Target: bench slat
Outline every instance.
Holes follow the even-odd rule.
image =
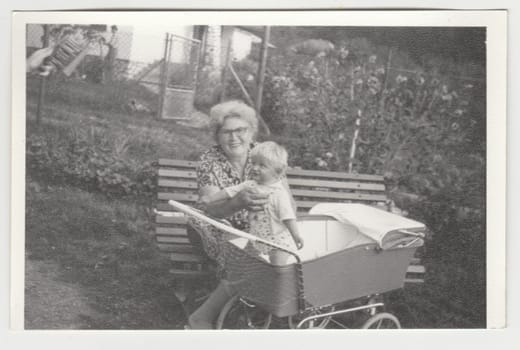
[[[184,181],[175,180],[161,179],[161,177],[158,181],[158,186],[161,187],[168,187],[184,189],[195,189],[195,191],[198,187],[196,181],[188,181],[184,180]]]
[[[353,193],[326,191],[309,190],[291,189],[292,194],[295,198],[300,197],[311,197],[322,198],[326,201],[333,198],[336,199],[354,200],[375,201],[386,201],[387,199],[386,195],[376,194]]]
[[[179,245],[159,243],[156,243],[159,249],[162,253],[166,254],[166,256],[175,262],[183,261],[186,262],[191,262],[193,261],[188,261],[180,260],[178,261],[174,259],[172,259],[171,254],[186,254],[195,256],[199,256],[198,252],[195,252],[193,246],[189,245]]]
[[[158,215],[156,217],[156,223],[163,224],[176,224],[181,225],[186,224],[187,220],[186,217],[174,217]]]
[[[187,170],[169,169],[159,168],[158,173],[159,177],[166,177],[181,178],[192,179],[196,179],[196,172],[191,170]]]
[[[338,189],[357,190],[374,191],[385,192],[385,187],[383,184],[375,183],[351,182],[344,182],[325,180],[319,180],[295,178],[289,178],[288,182],[291,188],[295,186],[312,188],[325,188]],[[191,174],[183,172],[184,173],[169,174],[167,178],[159,178],[158,183],[158,187],[165,187],[177,189],[190,189],[197,190],[197,183],[194,177],[191,181],[186,179],[180,180],[176,178],[183,178]]]
[[[174,236],[187,236],[187,231],[185,227],[156,227],[156,234],[159,235],[164,235],[169,236],[167,235]]]
[[[310,170],[289,168],[287,172],[288,177],[296,177],[300,176],[305,177],[312,177],[332,179],[344,179],[368,181],[384,182],[384,177],[380,175],[348,173],[317,170]],[[178,167],[191,169],[195,170],[199,162],[182,160],[166,159],[158,159],[159,166],[168,167]]]
[[[173,253],[169,254],[169,256],[172,261],[179,262],[201,263],[207,262],[205,258],[199,255],[191,253]]]
[[[316,170],[311,170],[295,169],[291,168],[287,170],[287,177],[299,177],[297,176],[305,177],[314,177],[330,179],[339,179],[360,180],[369,181],[384,182],[384,177],[379,175],[361,174],[348,173],[340,172],[324,171]]]
[[[414,278],[405,278],[404,282],[407,283],[424,283],[424,279]]]
[[[166,236],[157,236],[156,239],[158,243],[171,244],[188,245],[192,246],[190,240],[186,237]]]
[[[187,278],[191,278],[189,277],[196,278],[207,277],[211,275],[213,271],[207,270],[201,270],[181,269],[169,269],[169,273],[170,273],[175,276]]]
[[[174,208],[166,201],[162,201],[157,203],[156,208],[159,211],[169,212],[176,213],[180,213],[179,211]]]
[[[422,262],[421,261],[419,258],[415,257],[413,257],[410,262],[411,265],[418,265]]]
[[[308,187],[314,188],[317,187],[321,187],[339,189],[367,190],[370,191],[385,191],[385,187],[384,184],[373,183],[351,182],[344,182],[321,180],[315,180],[295,178],[288,178],[288,182],[291,187],[295,186]]]
[[[195,161],[191,161],[174,159],[170,159],[160,158],[158,161],[159,166],[169,166],[174,167],[178,166],[179,167],[196,168],[199,162]]]
[[[182,202],[191,203],[197,202],[198,198],[198,195],[186,193],[178,193],[164,192],[160,192],[158,195],[158,199],[161,200],[169,200],[171,199]]]
[[[342,203],[342,201],[337,201],[327,200],[325,197],[325,200],[319,201],[313,201],[299,200],[295,200],[298,211],[303,213],[304,210],[308,211],[309,210],[317,204],[322,203],[328,202],[329,203]],[[356,201],[365,201],[372,202],[376,200],[364,198],[355,198]],[[380,200],[380,202],[384,202],[386,199],[384,200]]]
[[[424,266],[420,265],[410,265],[407,270],[408,273],[420,274],[424,274],[426,271]]]

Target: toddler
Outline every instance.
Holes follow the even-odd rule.
[[[253,167],[251,173],[251,179],[235,186],[228,187],[214,194],[201,199],[201,201],[218,201],[233,197],[247,186],[254,187],[259,191],[269,194],[268,203],[262,211],[249,211],[249,218],[251,233],[263,239],[293,250],[302,248],[304,243],[299,233],[296,221],[296,217],[291,196],[282,181],[287,167],[287,153],[285,149],[274,142],[268,141],[259,144],[252,149],[250,154]],[[261,243],[253,242],[252,246],[261,254],[267,254],[271,263],[277,265],[284,265],[290,255],[280,250]]]

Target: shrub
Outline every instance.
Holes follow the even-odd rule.
[[[381,50],[362,40],[352,40],[343,43],[326,56],[314,56],[291,54],[271,57],[266,82],[262,113],[278,141],[288,148],[291,164],[307,168],[345,171],[352,160],[354,172],[385,175],[391,193],[404,191],[412,193],[416,201],[403,202],[405,210],[414,218],[423,221],[434,233],[433,239],[427,243],[422,262],[427,266],[427,288],[401,293],[399,304],[416,308],[416,317],[410,317],[410,327],[483,327],[485,323],[485,246],[485,84],[477,80],[462,80],[439,74],[469,69],[433,59],[426,59],[425,68],[411,61],[405,54],[395,54],[392,59],[392,67],[405,67],[405,70],[387,70],[386,59],[381,61]],[[349,158],[358,116],[360,124],[355,157]],[[433,309],[439,313],[438,317],[427,317]]]
[[[485,86],[431,75],[418,68],[414,73],[386,71],[386,67],[375,54],[363,51],[371,49],[366,42],[361,41],[356,44],[362,51],[352,52],[350,47],[340,46],[331,55],[323,57],[289,54],[282,57],[271,57],[266,82],[262,114],[278,138],[289,148],[293,164],[305,167],[333,170],[346,170],[349,161],[354,161],[354,171],[362,173],[375,173],[383,175],[392,183],[404,190],[423,195],[432,195],[444,190],[470,193],[472,198],[481,198],[484,178],[483,167],[485,163],[483,143],[485,136],[484,110],[480,102]],[[354,159],[349,159],[356,120],[359,115],[360,129]]]
[[[154,195],[156,186],[156,172],[151,162],[140,163],[122,155],[125,150],[125,141],[117,138],[109,138],[95,128],[83,129],[72,127],[61,137],[57,135],[30,135],[27,140],[26,162],[28,175],[35,178],[42,178],[52,183],[64,183],[74,185],[92,191],[99,191],[113,197],[125,197],[129,196],[143,199],[150,198]]]

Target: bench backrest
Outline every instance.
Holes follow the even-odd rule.
[[[190,278],[205,275],[206,258],[195,252],[187,236],[186,220],[182,214],[176,212],[167,202],[172,199],[191,205],[195,204],[198,199],[198,192],[196,178],[196,168],[198,163],[193,161],[166,159],[158,159],[158,197],[157,210],[163,213],[156,216],[156,238],[159,249],[169,257],[177,268],[169,270],[178,276]],[[291,169],[286,172],[290,188],[297,205],[299,213],[305,213],[317,203],[322,202],[355,202],[381,206],[386,208],[389,204],[383,176],[364,174],[350,174],[338,172]],[[406,282],[422,282],[425,269],[420,263],[420,259],[414,258],[408,268]]]
[[[293,196],[296,202],[299,213],[305,213],[318,202],[358,202],[385,206],[388,200],[383,177],[378,175],[358,174],[350,174],[338,172],[293,169],[289,169],[287,173],[288,182]],[[198,199],[198,192],[196,178],[196,172],[197,162],[192,161],[165,159],[158,159],[158,184],[159,188],[157,210],[164,212],[171,212],[175,210],[166,202],[172,199],[191,205],[195,204]],[[189,243],[186,237],[186,226],[184,217],[166,217],[159,214],[156,218],[156,231],[158,243],[160,248],[167,251],[184,250],[189,251],[188,247],[182,247],[183,242]]]

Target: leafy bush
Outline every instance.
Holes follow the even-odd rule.
[[[140,163],[123,156],[130,142],[127,136],[122,135],[118,138],[110,138],[94,127],[83,129],[72,127],[63,135],[30,135],[27,140],[26,162],[28,175],[35,178],[42,178],[52,183],[62,183],[74,185],[89,190],[100,191],[111,197],[130,196],[143,199],[152,197],[156,189],[156,172],[151,162]]]
[[[274,138],[288,148],[291,163],[304,168],[345,171],[352,161],[354,172],[384,175],[391,194],[410,193],[414,200],[397,203],[414,218],[423,221],[434,233],[433,240],[426,245],[423,261],[427,268],[427,286],[398,295],[396,305],[409,304],[409,309],[415,309],[415,317],[411,311],[406,321],[410,327],[483,327],[485,323],[485,258],[486,254],[485,223],[485,84],[477,79],[456,79],[451,76],[477,71],[474,65],[460,66],[433,58],[425,58],[423,67],[413,62],[403,53],[393,55],[391,67],[403,67],[407,69],[388,69],[386,59],[380,60],[382,49],[371,46],[365,39],[341,43],[328,55],[309,56],[287,53],[283,56],[271,55],[266,81],[262,114],[275,134]],[[360,125],[355,156],[351,159],[350,154],[358,116]],[[433,307],[440,315],[430,317]]]
[[[484,137],[484,111],[475,107],[484,86],[477,87],[466,82],[452,81],[429,75],[419,70],[415,73],[386,72],[386,67],[378,62],[377,55],[353,54],[343,46],[328,57],[312,57],[301,55],[272,57],[266,84],[262,114],[279,137],[285,139],[294,164],[313,168],[318,167],[330,170],[345,170],[350,160],[350,151],[357,117],[360,116],[360,130],[354,162],[354,170],[361,173],[377,173],[383,175],[403,189],[419,194],[433,194],[448,187],[462,188],[470,182],[474,188],[482,189],[484,159],[481,142]]]

